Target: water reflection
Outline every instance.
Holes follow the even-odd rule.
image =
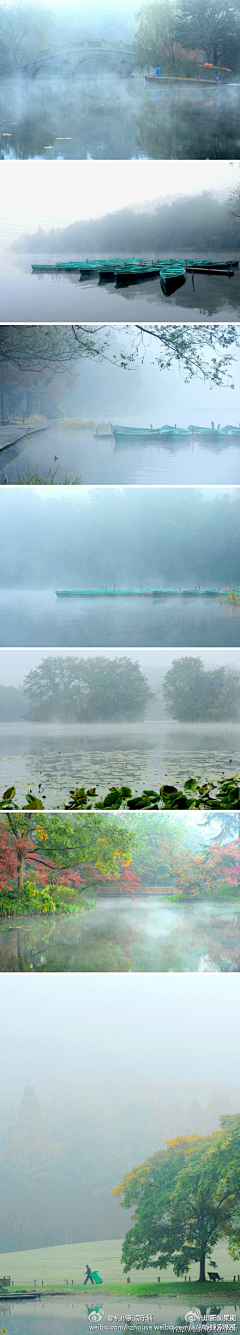
[[[79,273],[57,273],[32,274],[31,263],[54,263],[54,254],[15,255],[14,258],[5,252],[1,276],[1,320],[7,323],[40,321],[47,322],[62,321],[113,322],[133,320],[201,321],[216,319],[225,321],[236,320],[240,314],[240,269],[230,279],[225,275],[195,274],[193,290],[191,274],[187,274],[185,285],[167,298],[161,289],[159,277],[116,289],[113,282],[100,283],[96,276],[79,282]],[[214,261],[226,261],[230,258],[225,252],[212,252],[210,258]],[[174,248],[175,259],[186,259],[186,254]],[[239,260],[239,250],[231,250],[231,259]],[[79,255],[72,252],[70,259],[79,261]],[[69,260],[69,255],[62,254],[60,258]],[[202,253],[193,258],[204,258]]]
[[[189,776],[199,774],[205,779],[211,774],[214,780],[219,780],[223,771],[226,777],[240,770],[240,725],[202,724],[178,724],[174,722],[155,720],[133,725],[124,724],[56,725],[22,723],[0,724],[0,792],[14,782],[17,789],[17,800],[21,803],[30,787],[35,793],[40,779],[46,799],[46,806],[62,807],[70,789],[78,786],[97,787],[99,794],[105,796],[110,786],[119,786],[123,782],[137,793],[144,788],[158,787],[165,781],[181,787]]]
[[[191,904],[170,904],[158,894],[149,894],[146,886],[147,897],[137,897],[133,903],[130,897],[98,896],[95,909],[84,914],[79,910],[71,916],[58,915],[24,917],[18,914],[17,923],[2,921],[0,932],[0,971],[41,972],[173,972],[240,972],[240,904],[208,901]],[[88,892],[89,903],[94,892],[90,886]]]
[[[21,1301],[2,1304],[2,1316],[7,1315],[8,1335],[58,1335],[62,1329],[66,1335],[89,1335],[88,1307],[82,1296],[73,1293],[71,1296],[51,1297],[28,1302]],[[176,1326],[185,1326],[186,1298],[174,1295],[159,1302],[151,1296],[150,1307],[153,1320],[153,1329],[164,1324],[171,1329]],[[240,1307],[228,1295],[225,1303],[200,1303],[199,1308],[202,1318],[216,1317],[219,1323],[228,1312],[234,1319],[231,1323],[238,1333],[240,1329]],[[124,1296],[114,1296],[114,1312],[120,1323],[121,1313],[127,1317],[135,1314],[136,1300],[132,1298],[130,1303]],[[149,1308],[149,1299],[137,1297],[137,1311],[145,1315]],[[107,1324],[113,1305],[104,1290],[104,1314]],[[139,1283],[139,1275],[137,1271],[137,1280]]]
[[[203,445],[201,441],[182,442],[179,437],[176,443],[143,442],[139,437],[130,442],[123,441],[119,442],[109,435],[109,439],[96,439],[93,432],[79,429],[62,429],[54,424],[45,431],[22,439],[17,444],[2,450],[0,454],[0,482],[6,478],[9,484],[17,483],[18,478],[39,476],[47,478],[49,468],[54,474],[56,483],[64,481],[66,474],[70,482],[80,475],[83,484],[180,484],[201,484],[204,476],[204,484],[240,484],[240,449],[226,437]],[[8,434],[14,436],[15,428],[10,426]]]
[[[239,84],[222,86],[211,83],[174,85],[163,83],[160,90],[146,84],[143,76],[136,74],[123,79],[117,72],[100,70],[94,55],[84,74],[77,71],[69,78],[49,73],[47,78],[42,68],[34,79],[19,75],[2,79],[0,97],[1,125],[4,131],[0,141],[2,157],[9,158],[120,159],[138,158],[155,159],[238,159],[240,140],[239,127]]]
[[[194,596],[183,598],[179,595],[161,598],[144,597],[98,598],[57,598],[54,589],[28,588],[1,589],[0,594],[0,643],[1,647],[101,647],[176,647],[238,647],[240,643],[240,622],[239,607],[232,608],[216,597],[210,598]]]

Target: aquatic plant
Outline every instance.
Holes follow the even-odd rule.
[[[143,809],[202,809],[206,808],[214,810],[240,809],[240,776],[236,774],[225,778],[224,773],[219,781],[211,779],[202,780],[200,775],[187,779],[182,789],[173,785],[165,784],[160,786],[159,790],[155,789],[142,790],[142,793],[133,795],[131,788],[124,785],[120,787],[112,786],[103,799],[98,800],[96,788],[86,790],[84,786],[78,787],[70,790],[69,799],[64,802],[63,807],[56,810],[104,810],[108,809],[116,810],[120,808],[132,810]],[[41,782],[38,786],[38,796],[34,795],[31,789],[27,792],[25,800],[20,807],[16,801],[16,789],[14,785],[5,790],[0,799],[0,810],[47,810],[42,799],[42,787]]]

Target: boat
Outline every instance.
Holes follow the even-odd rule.
[[[166,296],[173,294],[178,288],[185,284],[186,280],[186,270],[184,264],[174,261],[163,265],[160,269],[160,281],[162,290]]]

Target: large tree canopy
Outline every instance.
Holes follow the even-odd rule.
[[[25,677],[23,689],[28,708],[27,718],[37,721],[59,719],[63,722],[131,719],[142,718],[153,695],[138,663],[124,657],[109,659],[104,656],[85,658],[49,656]]]
[[[156,1153],[143,1164],[126,1174],[121,1183],[114,1190],[113,1195],[124,1198],[120,1203],[125,1209],[134,1206],[134,1226],[127,1232],[123,1246],[122,1257],[124,1272],[131,1268],[144,1269],[149,1266],[166,1268],[171,1263],[177,1276],[184,1274],[195,1261],[199,1263],[199,1280],[204,1283],[206,1276],[206,1261],[210,1260],[213,1249],[220,1238],[229,1237],[233,1246],[239,1219],[240,1164],[240,1115],[232,1117],[221,1118],[221,1129],[210,1136],[197,1136],[179,1137],[166,1142],[166,1149]]]
[[[226,718],[239,718],[239,698],[240,674],[238,670],[233,667],[222,666],[211,670],[206,670],[201,659],[189,655],[174,660],[164,679],[163,688],[163,694],[168,714],[179,721],[222,720]]]

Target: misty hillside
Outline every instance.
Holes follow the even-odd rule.
[[[236,1094],[206,1091],[207,1102],[204,1107],[199,1099],[193,1097],[188,1107],[182,1105],[175,1086],[172,1099],[170,1087],[164,1097],[154,1085],[151,1090],[136,1079],[130,1089],[128,1080],[111,1089],[108,1080],[99,1078],[94,1091],[91,1076],[80,1091],[72,1090],[66,1070],[66,1089],[50,1090],[40,1103],[32,1086],[25,1089],[20,1107],[10,1105],[2,1107],[1,1124],[1,1251],[6,1251],[81,1241],[87,1238],[121,1238],[129,1223],[130,1211],[119,1210],[118,1202],[112,1197],[112,1191],[126,1171],[163,1146],[167,1138],[195,1133],[205,1135],[217,1128],[221,1114],[236,1112]]]
[[[88,255],[103,254],[123,255],[129,253],[158,255],[164,250],[174,249],[190,251],[194,247],[203,254],[209,248],[215,252],[224,251],[230,247],[233,251],[240,250],[240,232],[235,220],[229,215],[229,200],[220,203],[210,192],[203,192],[201,196],[180,198],[170,203],[160,203],[150,213],[146,203],[146,213],[127,208],[103,218],[76,222],[63,229],[52,229],[47,233],[40,227],[34,236],[26,235],[21,237],[8,248],[17,252],[57,254],[66,254],[70,257],[74,257],[75,252]]]

